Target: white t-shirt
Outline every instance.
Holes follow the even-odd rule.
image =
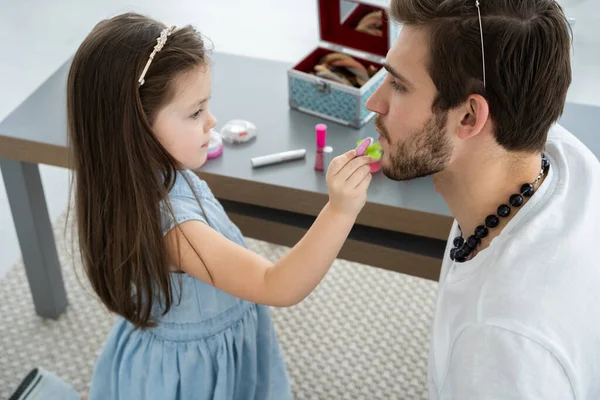
[[[442,267],[435,317],[432,328],[429,361],[429,399],[545,399],[600,399],[600,162],[572,133],[557,125],[550,130],[546,152],[551,164],[549,173],[542,185],[496,238],[472,260],[462,263],[453,263],[448,256],[452,240],[458,233],[456,221],[452,229]]]

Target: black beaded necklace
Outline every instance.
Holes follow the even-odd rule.
[[[486,217],[484,225],[480,225],[475,229],[474,234],[470,236],[464,241],[462,230],[459,225],[461,235],[456,237],[453,242],[453,247],[450,252],[450,256],[452,260],[460,263],[464,262],[472,255],[474,251],[479,245],[482,239],[486,237],[489,233],[489,228],[494,228],[498,226],[500,222],[499,217],[508,217],[511,212],[511,206],[517,208],[521,206],[524,202],[524,197],[531,197],[534,193],[534,185],[539,182],[549,169],[550,163],[545,154],[542,154],[541,163],[541,170],[534,182],[521,185],[520,193],[511,195],[509,199],[510,206],[506,204],[500,205],[497,210],[497,214],[492,214]]]

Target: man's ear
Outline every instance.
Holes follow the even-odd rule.
[[[487,100],[482,95],[474,94],[469,96],[465,102],[457,109],[459,121],[456,134],[459,139],[467,139],[475,136],[481,132],[489,117],[489,108]]]

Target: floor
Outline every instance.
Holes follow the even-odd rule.
[[[55,0],[51,2],[39,0],[0,0],[0,117],[1,121],[13,110],[68,58],[75,52],[79,44],[94,25],[101,19],[127,11],[137,11],[173,25],[193,24],[212,40],[216,51],[294,62],[315,46],[319,39],[315,0],[282,1],[278,0],[179,0],[176,7],[170,2],[155,0],[138,0],[134,2],[121,0],[107,0],[100,2],[86,2],[75,0]],[[600,3],[596,0],[561,0],[568,14],[576,18],[574,42],[573,68],[574,78],[567,101],[600,105],[600,52],[596,51],[600,43]],[[0,176],[0,279],[21,256],[17,238],[1,175]],[[53,221],[66,208],[70,173],[65,169],[42,166],[41,173],[50,214]]]

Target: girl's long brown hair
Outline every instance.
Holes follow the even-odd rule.
[[[160,203],[168,199],[168,193],[175,180],[178,163],[158,142],[151,129],[156,113],[174,97],[174,82],[176,77],[208,62],[204,43],[200,34],[191,25],[175,30],[168,38],[166,45],[155,57],[146,75],[144,84],[139,86],[138,79],[165,25],[140,15],[129,13],[100,22],[85,39],[74,56],[68,77],[67,92],[67,110],[71,165],[74,170],[75,208],[78,235],[83,265],[94,290],[108,309],[122,316],[139,328],[155,326],[151,316],[152,304],[159,300],[166,314],[174,301],[160,218]]]

